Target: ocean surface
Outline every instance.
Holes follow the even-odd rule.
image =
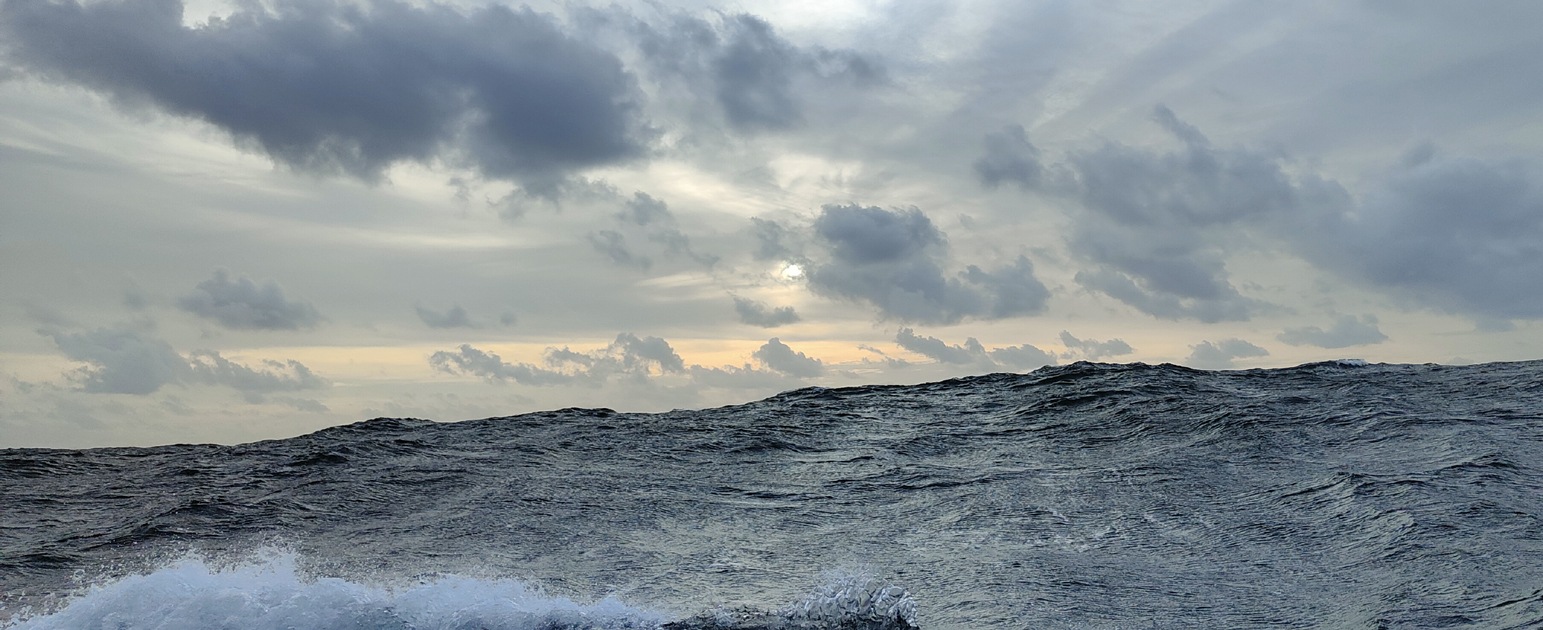
[[[920,385],[798,390],[737,407],[652,414],[576,409],[453,423],[381,418],[289,439],[243,444],[76,450],[0,449],[0,628],[231,629],[929,628],[1543,628],[1543,361],[1466,366],[1378,365],[1341,361],[1270,370],[1207,372],[1173,366],[1078,364]]]

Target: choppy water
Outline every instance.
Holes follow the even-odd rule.
[[[1543,628],[1543,361],[1454,367],[1336,363],[1272,370],[1205,372],[1172,366],[1074,364],[1021,375],[992,375],[917,386],[798,390],[744,406],[648,415],[577,409],[456,423],[377,419],[291,439],[232,446],[0,451],[0,619],[13,628],[1056,628]]]

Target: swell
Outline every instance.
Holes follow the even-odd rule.
[[[1207,372],[1174,366],[1075,364],[1020,374],[988,375],[920,385],[796,390],[743,406],[653,415],[578,408],[449,424],[410,419],[376,419],[293,438],[233,446],[185,445],[138,449],[0,450],[0,592],[66,593],[148,571],[191,549],[217,557],[239,557],[275,539],[287,541],[315,574],[343,579],[441,574],[528,578],[564,595],[592,601],[617,591],[676,610],[722,609],[733,624],[772,623],[778,601],[798,601],[808,580],[831,568],[866,566],[915,595],[918,624],[929,627],[1124,625],[1294,627],[1477,625],[1516,628],[1543,621],[1535,585],[1543,582],[1543,417],[1543,365],[1536,362],[1457,367],[1326,362],[1276,370]]]

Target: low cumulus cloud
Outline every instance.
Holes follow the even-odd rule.
[[[241,392],[252,402],[261,402],[270,393],[320,389],[330,384],[299,361],[264,360],[257,368],[231,361],[215,350],[196,350],[185,356],[176,351],[170,344],[148,333],[131,328],[97,328],[85,332],[43,331],[69,359],[88,364],[72,373],[71,377],[83,392],[149,395],[170,384],[223,386]]]
[[[734,307],[742,323],[764,328],[773,328],[798,322],[801,319],[792,306],[772,307],[763,302],[737,296],[733,296]]]
[[[821,360],[809,357],[802,352],[798,352],[781,342],[779,338],[772,338],[752,354],[752,358],[759,362],[767,368],[796,378],[811,378],[823,375],[827,369]]]
[[[615,55],[572,35],[551,15],[494,5],[475,9],[374,0],[362,4],[329,0],[239,4],[232,15],[188,26],[181,1],[77,3],[73,1],[7,0],[0,7],[0,24],[9,61],[35,76],[91,88],[124,103],[149,105],[176,115],[206,121],[295,170],[378,178],[391,165],[402,162],[466,164],[485,176],[544,186],[580,169],[641,157],[651,134],[641,116],[637,83]]]
[[[986,369],[1008,368],[1015,369],[1027,369],[1057,364],[1055,356],[1029,344],[987,349],[974,337],[968,337],[963,345],[953,345],[934,337],[918,335],[910,328],[901,328],[898,332],[895,341],[901,348],[930,358],[940,363],[977,366]]]
[[[455,351],[439,351],[430,356],[429,363],[434,369],[448,374],[476,376],[490,382],[513,382],[533,386],[545,386],[569,384],[600,385],[615,377],[647,378],[652,374],[680,374],[687,370],[681,358],[665,340],[655,337],[639,337],[630,333],[622,333],[606,347],[586,352],[574,351],[568,348],[547,348],[542,364],[506,362],[497,354],[463,344]]]
[[[1233,369],[1235,359],[1261,357],[1270,355],[1267,350],[1242,339],[1230,338],[1218,342],[1204,341],[1191,347],[1193,351],[1184,362],[1190,366],[1202,369]]]
[[[944,274],[943,265],[948,261],[948,245],[944,234],[917,208],[891,210],[853,205],[826,205],[813,225],[815,238],[828,254],[821,260],[813,261],[805,270],[810,288],[819,295],[869,304],[876,308],[881,318],[928,324],[952,324],[968,318],[990,320],[1043,313],[1050,291],[1035,277],[1032,262],[1021,256],[1007,266],[988,271],[972,265],[955,274]]]
[[[783,389],[798,386],[802,380],[824,376],[829,372],[825,362],[793,349],[778,338],[772,338],[750,355],[756,365],[709,367],[691,364],[689,371],[692,383],[698,386],[728,389]]]
[[[1067,352],[1062,354],[1062,358],[1096,361],[1106,358],[1130,354],[1135,351],[1128,343],[1118,338],[1105,341],[1099,341],[1091,339],[1079,339],[1063,329],[1059,337]]]
[[[438,351],[428,359],[435,370],[448,374],[477,377],[492,383],[512,382],[530,386],[585,385],[595,387],[620,377],[641,382],[675,376],[697,386],[732,389],[759,389],[795,386],[801,380],[827,375],[828,369],[824,362],[792,348],[777,338],[770,339],[751,354],[751,361],[741,366],[709,367],[695,364],[687,365],[666,340],[655,337],[641,337],[623,332],[606,347],[587,351],[576,351],[569,348],[547,348],[540,363],[511,362],[494,353],[463,344],[454,351]]]
[[[1378,329],[1376,317],[1368,314],[1358,318],[1350,315],[1342,315],[1326,330],[1317,326],[1311,326],[1287,329],[1277,336],[1278,341],[1297,346],[1307,345],[1330,349],[1376,344],[1388,340],[1387,336]]]
[[[178,305],[182,310],[213,321],[226,328],[241,330],[295,330],[314,327],[322,320],[315,308],[307,302],[289,300],[276,282],[270,280],[260,285],[244,275],[233,279],[224,269],[215,271],[213,277],[198,284],[193,292],[178,299]]]

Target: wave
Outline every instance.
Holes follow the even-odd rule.
[[[154,571],[96,584],[51,610],[20,609],[10,621],[0,623],[5,630],[75,630],[83,628],[182,630],[280,630],[298,628],[321,630],[370,629],[393,630],[800,630],[808,629],[907,630],[915,628],[915,601],[904,589],[861,576],[837,579],[799,601],[768,611],[746,608],[722,608],[683,618],[627,604],[611,596],[589,604],[547,594],[540,589],[512,579],[483,579],[453,575],[428,577],[405,585],[379,585],[333,577],[306,576],[293,552],[265,549],[239,563],[223,563],[195,555],[184,556]]]

